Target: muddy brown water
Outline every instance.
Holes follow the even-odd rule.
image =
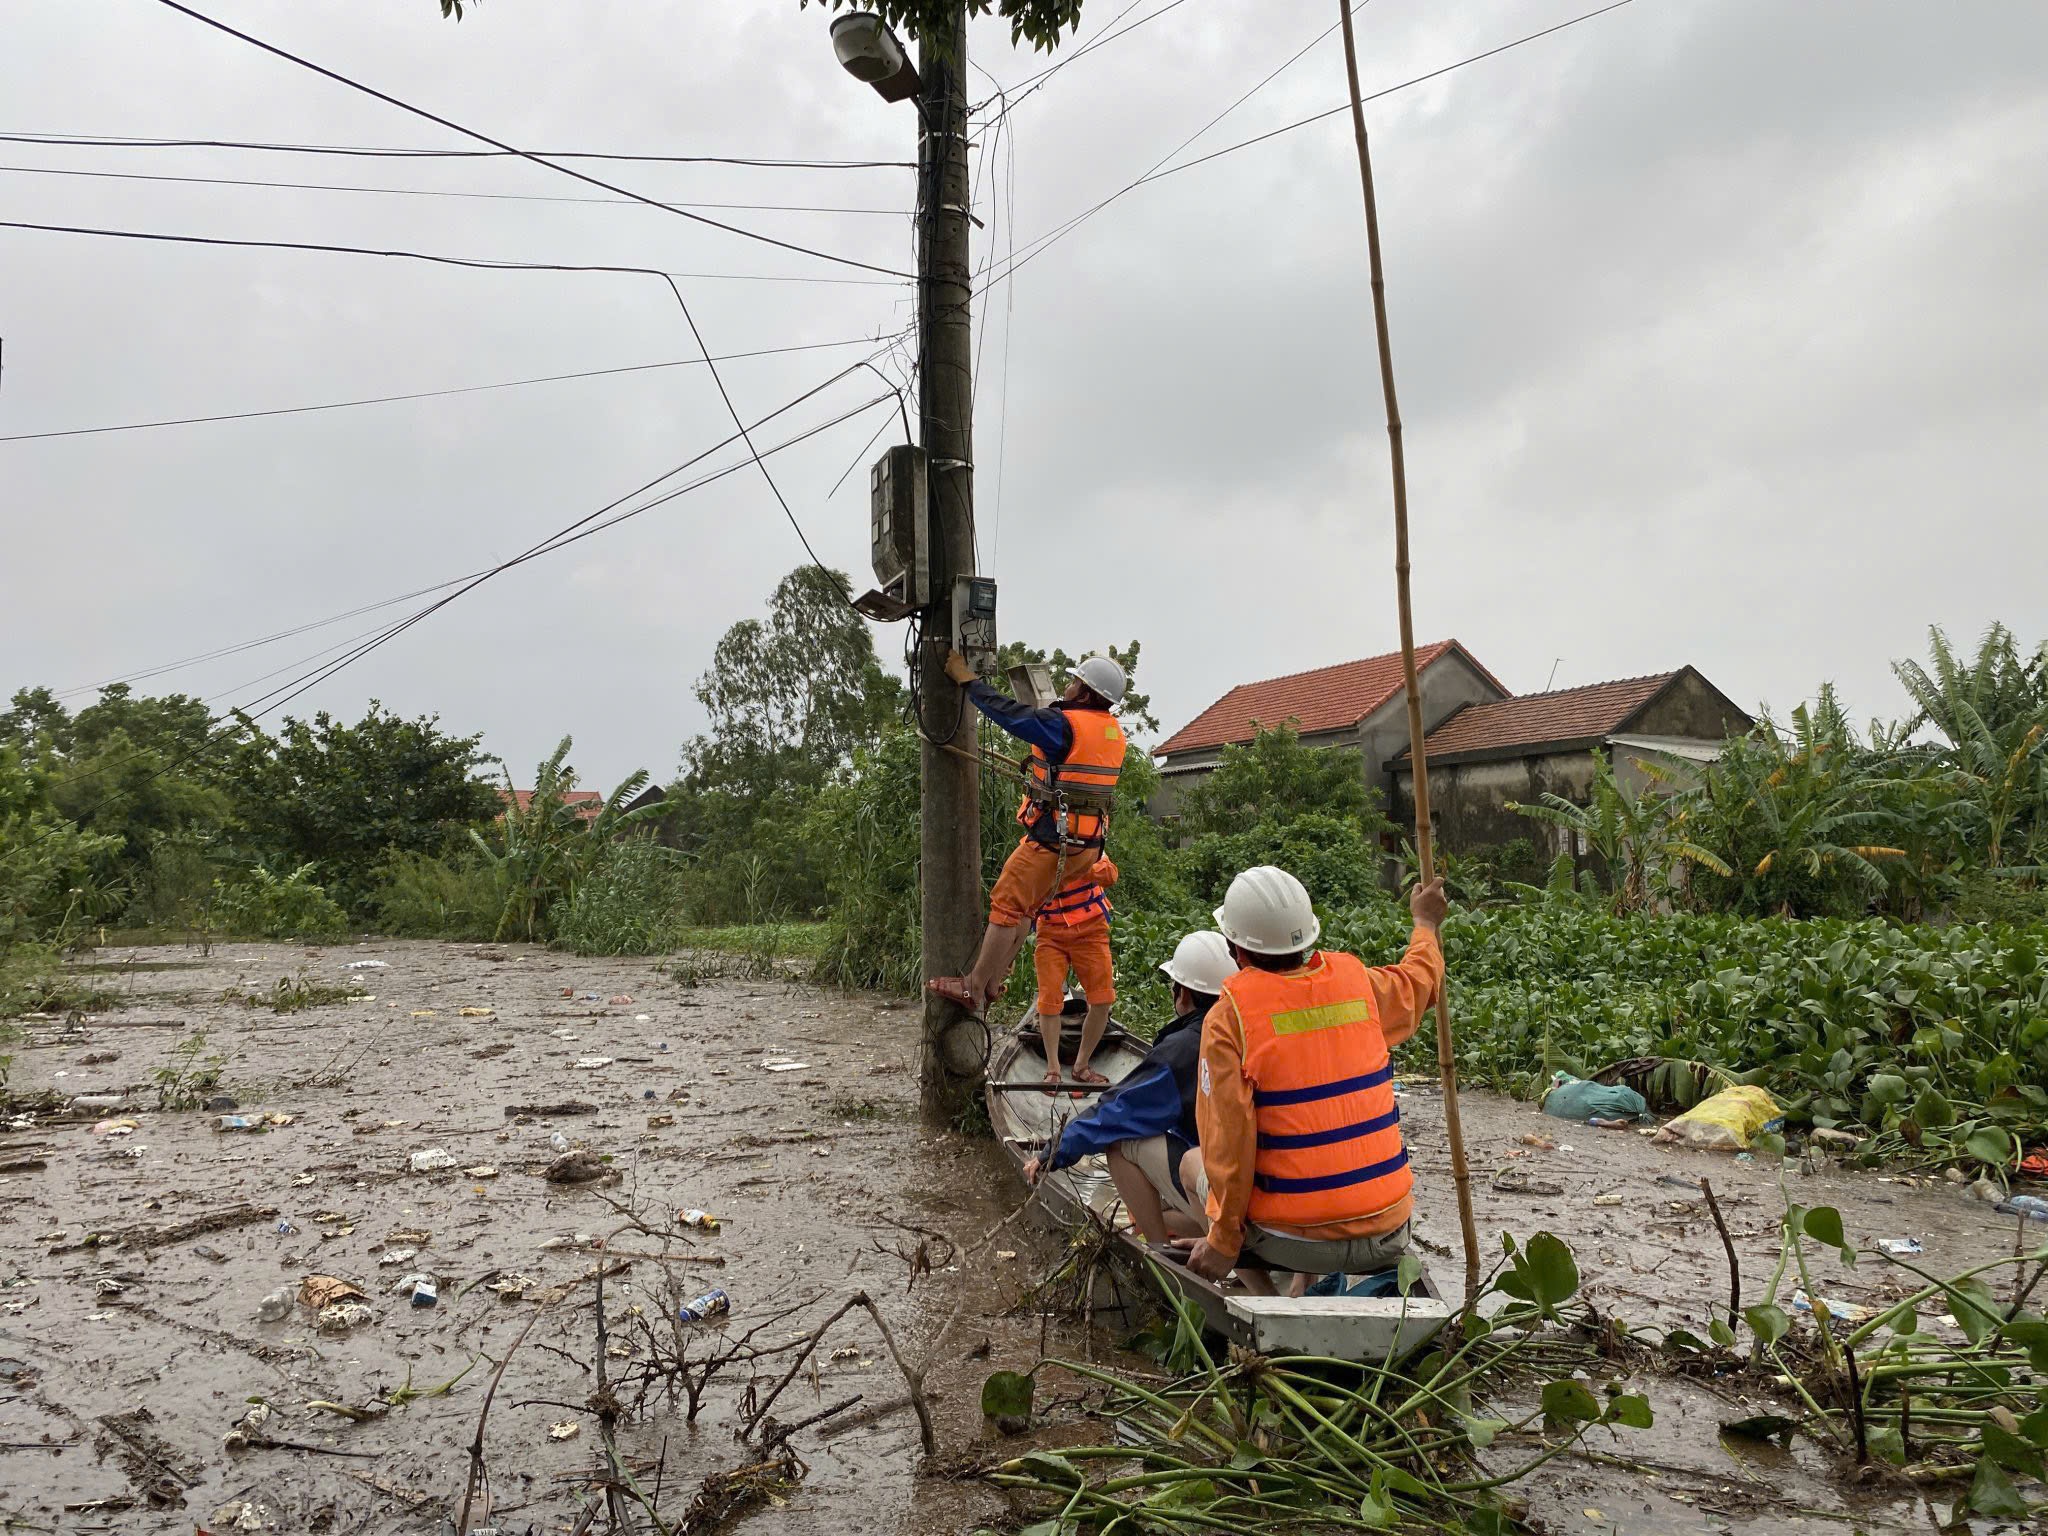
[[[819,990],[778,974],[676,983],[647,961],[580,959],[524,947],[375,942],[317,949],[272,945],[100,952],[119,1004],[83,1024],[31,1020],[9,1084],[14,1095],[123,1093],[126,1106],[0,1130],[0,1165],[41,1157],[45,1169],[0,1173],[0,1518],[22,1529],[182,1533],[244,1510],[268,1530],[439,1532],[460,1503],[487,1376],[519,1337],[484,1431],[496,1523],[510,1530],[568,1531],[586,1502],[598,1436],[587,1404],[597,1349],[591,1286],[535,1300],[588,1274],[598,1255],[549,1242],[614,1231],[623,1205],[657,1223],[684,1206],[712,1210],[726,1225],[666,1264],[653,1238],[618,1237],[604,1297],[614,1383],[648,1360],[632,1314],[662,1318],[678,1287],[727,1290],[732,1317],[703,1329],[703,1348],[761,1324],[760,1344],[788,1343],[859,1287],[875,1297],[906,1353],[920,1358],[949,1319],[931,1379],[944,1459],[984,1452],[977,1394],[985,1372],[1053,1355],[1116,1357],[1112,1333],[1011,1312],[1026,1285],[1059,1260],[1059,1237],[1016,1221],[977,1253],[908,1283],[906,1221],[967,1246],[1004,1222],[1019,1201],[1006,1162],[990,1143],[923,1131],[915,1121],[915,1011],[889,999]],[[1593,1302],[1632,1323],[1705,1329],[1727,1295],[1727,1259],[1698,1198],[1656,1176],[1710,1174],[1735,1236],[1748,1300],[1757,1299],[1777,1253],[1780,1169],[1653,1146],[1640,1136],[1564,1123],[1487,1094],[1464,1106],[1480,1232],[1554,1230],[1574,1246]],[[1588,1447],[1655,1466],[1555,1461],[1524,1490],[1554,1530],[1933,1529],[1921,1500],[1846,1493],[1817,1455],[1724,1444],[1715,1426],[1754,1407],[1661,1376],[1648,1384],[1659,1427]],[[735,1528],[794,1532],[959,1532],[1003,1513],[975,1486],[919,1479],[916,1420],[899,1411],[837,1434],[805,1429],[793,1439],[810,1472],[788,1502],[742,1515]],[[1941,1273],[2012,1250],[2012,1227],[1951,1187],[1911,1188],[1858,1172],[1785,1173],[1794,1199],[1837,1206],[1857,1239],[1911,1235]],[[711,1384],[695,1426],[657,1397],[621,1431],[621,1446],[674,1517],[705,1477],[753,1459],[734,1435],[746,1366]],[[787,1424],[859,1396],[865,1408],[898,1399],[903,1387],[872,1322],[855,1313],[837,1325],[773,1410]],[[1447,1294],[1460,1282],[1453,1194],[1433,1085],[1412,1081],[1402,1108],[1420,1179],[1417,1231]],[[217,1113],[157,1109],[157,1077],[198,1030],[241,1114],[291,1116],[261,1133],[216,1131]],[[261,1299],[314,1273],[346,1278],[368,1293],[373,1320],[340,1336],[322,1335],[306,1307],[260,1322]],[[283,1015],[221,998],[300,974],[331,984],[358,977],[372,997]],[[1816,1256],[1816,1282],[1838,1305],[1874,1305],[1912,1278],[1886,1265]],[[562,1188],[543,1179],[554,1133],[610,1156],[616,1185]],[[393,1388],[435,1386],[470,1368],[454,1390],[355,1423],[309,1404],[368,1405]],[[223,1447],[253,1397],[272,1409],[261,1434],[317,1450]],[[391,1288],[414,1271],[437,1277],[440,1304],[417,1310]],[[1559,1188],[1558,1195],[1502,1194],[1490,1184],[1500,1167]],[[594,1103],[592,1114],[507,1118],[506,1107]],[[438,1147],[456,1167],[418,1174],[410,1157]],[[95,1115],[136,1119],[130,1135],[94,1135]],[[502,1300],[487,1283],[522,1276],[526,1295]],[[1090,1434],[1069,1409],[1052,1438]],[[763,1392],[789,1358],[758,1364]],[[1521,1146],[1529,1132],[1552,1136],[1556,1151]]]

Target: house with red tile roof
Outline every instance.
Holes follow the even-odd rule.
[[[1367,783],[1390,802],[1394,785],[1387,765],[1407,738],[1406,695],[1401,655],[1395,652],[1235,686],[1155,748],[1164,782],[1149,809],[1168,820],[1176,814],[1179,793],[1214,769],[1227,746],[1249,743],[1258,729],[1293,723],[1305,744],[1357,750]],[[1509,698],[1509,690],[1454,638],[1417,648],[1417,669],[1426,731],[1464,707]]]
[[[565,807],[573,809],[579,820],[586,822],[594,821],[602,810],[605,802],[605,796],[596,790],[573,790],[562,791],[561,798]],[[529,809],[536,791],[531,789],[514,789],[508,793],[518,812],[524,813]],[[500,789],[498,793],[502,802],[507,799],[507,791]]]
[[[1522,837],[1533,841],[1546,858],[1561,851],[1583,856],[1586,850],[1560,842],[1571,834],[1518,816],[1508,805],[1538,803],[1547,792],[1584,804],[1594,778],[1594,751],[1606,752],[1618,779],[1639,789],[1657,774],[1685,775],[1685,764],[1712,761],[1729,738],[1749,731],[1755,720],[1691,666],[1670,672],[1467,704],[1428,729],[1425,738],[1433,826],[1445,846],[1454,849],[1496,846]],[[1384,764],[1395,785],[1388,812],[1398,822],[1413,822],[1412,773],[1405,741]]]

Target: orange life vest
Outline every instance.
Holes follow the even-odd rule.
[[[1125,738],[1117,719],[1106,710],[1072,707],[1063,710],[1073,735],[1066,759],[1056,765],[1035,745],[1025,768],[1030,787],[1020,802],[1016,820],[1028,829],[1036,829],[1049,818],[1054,818],[1053,841],[1071,846],[1099,846],[1104,842],[1114,791],[1125,757]]]
[[[1055,892],[1039,910],[1037,918],[1075,926],[1109,916],[1113,909],[1107,894],[1107,886],[1115,883],[1117,872],[1113,862],[1103,858],[1096,860],[1090,871]]]
[[[1409,1194],[1413,1183],[1393,1093],[1391,1066],[1364,963],[1350,954],[1320,951],[1301,970],[1283,974],[1247,967],[1224,983],[1223,994],[1235,1012],[1243,1046],[1243,1069],[1252,1086],[1258,1146],[1247,1219],[1262,1225],[1301,1229],[1362,1218],[1390,1208]]]

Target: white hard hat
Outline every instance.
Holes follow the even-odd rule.
[[[1171,959],[1160,966],[1160,970],[1172,981],[1194,993],[1212,996],[1220,994],[1223,983],[1240,968],[1230,954],[1224,934],[1211,930],[1188,933],[1179,942]]]
[[[1124,670],[1115,661],[1103,656],[1089,656],[1081,661],[1074,670],[1074,676],[1094,692],[1113,705],[1122,702],[1127,686]]]
[[[1237,875],[1228,888],[1223,905],[1215,910],[1216,923],[1230,942],[1249,952],[1267,955],[1289,955],[1308,949],[1318,938],[1321,928],[1304,885],[1288,871],[1270,865],[1253,867]]]

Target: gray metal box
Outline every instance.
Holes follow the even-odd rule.
[[[882,593],[909,608],[923,607],[930,601],[926,458],[923,448],[901,444],[887,450],[871,468],[871,563]]]

